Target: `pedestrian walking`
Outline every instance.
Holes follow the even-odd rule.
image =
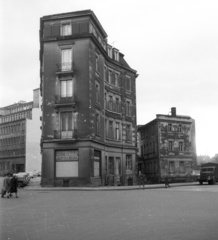
[[[169,183],[169,179],[167,174],[165,177],[165,188],[169,188],[170,187]]]
[[[146,177],[140,170],[139,173],[139,189],[142,184],[144,190],[145,186]]]
[[[3,184],[1,192],[1,196],[3,199],[6,193],[7,193],[7,198],[9,198],[10,190],[10,178],[11,174],[9,173],[7,173],[3,180]]]
[[[18,182],[16,174],[13,174],[13,175],[10,181],[10,198],[14,192],[15,193],[15,197],[18,198],[17,192]]]

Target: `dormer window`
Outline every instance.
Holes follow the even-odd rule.
[[[108,53],[108,55],[111,59],[112,57],[112,48],[109,44],[107,47]]]
[[[66,23],[62,23],[61,26],[61,36],[68,36],[72,34],[72,32],[71,23],[69,22],[64,22]]]
[[[114,60],[119,62],[119,51],[117,49],[113,49],[114,55]]]

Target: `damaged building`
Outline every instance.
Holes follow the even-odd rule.
[[[196,165],[196,155],[195,132],[195,120],[188,116],[177,115],[176,108],[172,107],[171,110],[171,115],[157,114],[154,120],[144,125],[138,127],[139,139],[139,161],[141,164],[140,168],[141,168],[151,182],[161,182],[167,175],[173,181],[189,181],[192,170]]]
[[[42,137],[41,141],[42,159],[42,186],[88,186],[111,185],[123,185],[134,184],[136,180],[135,171],[137,146],[136,145],[136,90],[135,81],[138,73],[127,64],[122,53],[107,43],[107,35],[94,13],[90,10],[81,11],[45,16],[40,19],[40,69],[42,104]]]

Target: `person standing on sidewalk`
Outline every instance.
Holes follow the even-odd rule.
[[[17,177],[14,173],[13,176],[10,181],[10,198],[12,195],[12,193],[15,193],[15,197],[18,198],[17,191],[18,184]]]
[[[146,177],[140,170],[139,173],[139,189],[142,184],[144,190],[145,186]]]
[[[169,179],[167,174],[166,173],[165,180],[165,188],[169,188],[170,187],[169,183]]]
[[[10,190],[10,178],[11,174],[10,173],[6,173],[8,174],[4,177],[3,182],[3,184],[1,192],[1,197],[4,198],[4,197],[7,192],[7,198],[9,198]]]

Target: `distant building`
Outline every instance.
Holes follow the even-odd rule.
[[[131,68],[124,59],[124,55],[107,43],[107,35],[94,13],[89,10],[45,16],[40,19],[40,64],[42,107],[43,112],[42,121],[42,186],[67,186],[120,185],[134,184],[135,178],[136,153],[137,151],[136,142],[136,91],[135,80],[137,76],[136,71]]]
[[[139,137],[139,161],[144,172],[151,181],[156,182],[160,182],[167,175],[176,181],[180,180],[184,180],[188,178],[191,174],[192,170],[196,165],[196,155],[195,132],[195,121],[191,117],[178,115],[176,113],[176,108],[171,108],[171,115],[157,114],[155,119],[147,124],[138,127]]]
[[[29,102],[21,101],[17,103],[4,107],[0,108],[0,175],[3,175],[8,172],[14,173],[15,172],[37,172],[41,171],[41,163],[40,144],[41,132],[40,128],[41,124],[40,118],[41,114],[40,103],[40,90],[36,88],[33,92],[33,101]]]

